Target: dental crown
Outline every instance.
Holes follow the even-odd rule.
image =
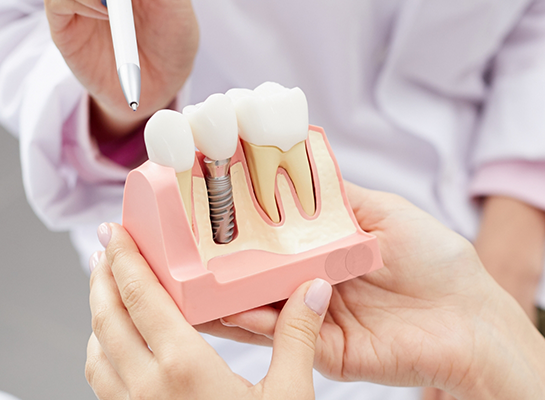
[[[296,144],[306,139],[308,135],[308,106],[306,97],[300,88],[288,89],[279,84],[271,82],[265,82],[252,91],[247,89],[231,89],[225,94],[233,100],[238,120],[239,134],[242,139],[255,145],[264,146],[275,146],[284,151],[288,151]]]
[[[174,168],[177,173],[189,170],[193,167],[195,156],[195,146],[191,128],[186,116],[178,112],[170,110],[160,110],[153,115],[147,123],[144,131],[144,135],[148,156],[152,162],[165,166]]]
[[[187,117],[192,130],[196,146],[208,158],[214,160],[223,160],[232,157],[236,150],[238,142],[238,129],[237,120],[234,107],[231,99],[224,94],[217,93],[210,96],[202,103],[195,105],[186,106],[183,110],[183,114]]]

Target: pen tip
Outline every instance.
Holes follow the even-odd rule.
[[[138,107],[138,103],[134,102],[130,104],[130,108],[131,107],[133,111],[136,111]]]

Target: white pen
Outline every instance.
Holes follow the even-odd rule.
[[[135,112],[139,104],[141,87],[141,76],[133,13],[132,4],[131,0],[108,0],[106,5],[106,0],[101,1],[106,7],[107,5],[117,70],[123,93],[129,105]]]

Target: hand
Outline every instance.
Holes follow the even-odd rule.
[[[456,400],[456,398],[445,392],[439,389],[427,387],[428,388],[424,388],[422,400]]]
[[[512,198],[497,196],[492,196],[485,199],[483,203],[483,215],[478,237],[475,242],[475,247],[478,254],[485,267],[500,286],[513,296],[521,306],[534,324],[537,319],[535,301],[535,296],[542,271],[545,236],[545,214],[541,211],[522,202]],[[423,400],[455,400],[451,395],[433,388],[426,388]]]
[[[86,376],[98,398],[110,400],[123,399],[275,399],[297,400],[314,399],[312,375],[316,339],[331,295],[331,285],[320,280],[305,283],[292,295],[279,315],[276,327],[271,366],[266,377],[255,386],[232,372],[227,365],[184,318],[171,298],[159,283],[127,232],[119,224],[102,225],[109,233],[111,238],[104,254],[93,257],[95,267],[91,275],[91,288],[90,299],[94,332],[89,340]]]
[[[397,196],[365,190],[347,183],[347,193],[357,219],[362,228],[378,237],[385,267],[368,275],[335,286],[330,306],[317,342],[315,369],[336,380],[364,380],[390,385],[415,386],[435,386],[462,398],[507,398],[526,398],[519,392],[524,388],[531,393],[542,393],[535,386],[529,389],[528,382],[537,382],[532,369],[524,367],[525,379],[511,369],[514,358],[530,357],[543,374],[543,365],[531,352],[545,351],[543,341],[515,302],[499,288],[483,268],[472,246],[460,236],[447,229],[431,217]],[[278,310],[272,307],[262,308],[226,318],[225,322],[244,328],[259,335],[273,337]],[[222,327],[217,322],[199,327],[205,331],[243,341],[253,341],[242,329]],[[526,342],[532,342],[534,347],[525,347]],[[500,355],[496,348],[501,348],[506,352]]]
[[[129,134],[141,124],[158,109],[166,108],[171,104],[190,73],[198,44],[198,28],[190,0],[156,0],[152,1],[136,0],[132,1],[142,74],[141,103],[137,112],[133,112],[126,103],[119,83],[106,7],[101,4],[101,0],[45,0],[45,6],[53,40],[73,73],[88,91],[91,97],[91,123],[100,126],[108,135],[119,136]]]

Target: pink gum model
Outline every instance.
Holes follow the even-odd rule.
[[[335,284],[363,275],[382,267],[377,239],[360,228],[354,216],[345,194],[341,174],[322,128],[310,126],[310,130],[322,135],[335,167],[345,208],[355,228],[353,233],[327,244],[296,254],[279,254],[261,250],[243,250],[213,258],[205,265],[202,260],[197,241],[185,213],[174,170],[148,161],[130,173],[126,182],[123,207],[123,225],[131,235],[161,283],[172,297],[189,323],[195,325],[285,299],[290,296],[300,284],[316,278],[321,278]],[[240,143],[231,165],[242,163],[255,207],[261,216],[265,216],[255,198],[242,148]],[[310,157],[316,196],[316,214],[321,212],[316,166]],[[202,177],[201,163],[202,155],[198,154],[192,173],[194,177]],[[310,142],[307,138],[307,148],[311,154]],[[297,197],[291,185],[292,194]],[[270,220],[268,225],[275,226]]]

